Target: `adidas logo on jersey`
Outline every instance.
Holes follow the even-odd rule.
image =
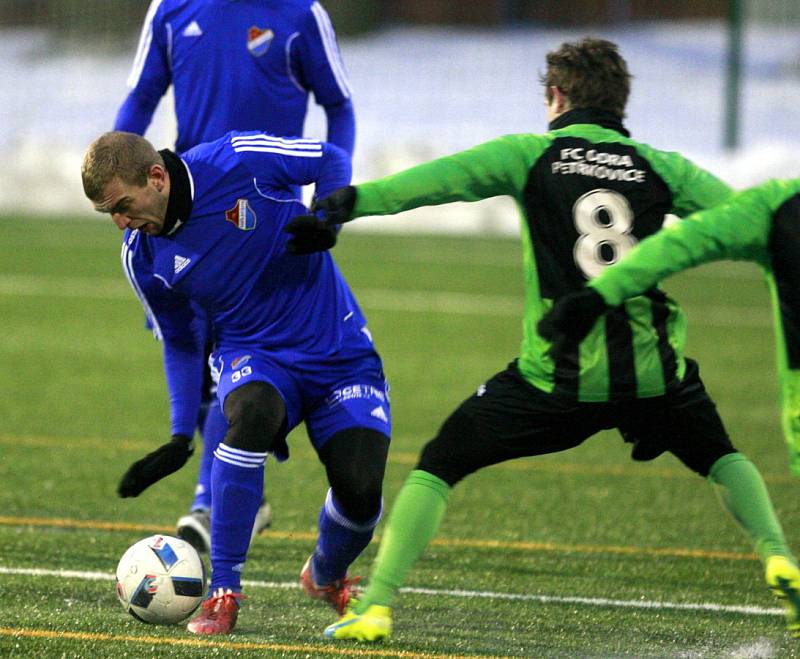
[[[388,419],[387,415],[382,406],[379,406],[371,411],[370,416],[374,417],[379,419],[385,423],[388,423]]]
[[[187,267],[191,262],[191,258],[181,256],[179,255],[175,255],[174,260],[174,273],[177,274]]]
[[[192,21],[183,31],[182,35],[186,37],[197,37],[202,36],[203,32],[199,25],[196,21]]]

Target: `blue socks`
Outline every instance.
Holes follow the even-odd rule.
[[[212,501],[211,514],[211,553],[212,575],[209,593],[220,587],[239,592],[241,588],[240,579],[250,542],[255,516],[262,500],[266,454],[246,451],[230,447],[222,442],[216,449],[211,470]]]
[[[374,518],[364,523],[357,523],[345,517],[334,497],[331,489],[329,489],[325,502],[321,509],[319,517],[319,536],[312,562],[312,576],[316,585],[323,586],[344,577],[350,564],[355,560],[369,543],[382,513],[382,508]]]
[[[240,450],[220,443],[214,452],[214,457],[210,471],[211,493],[211,555],[212,573],[209,593],[219,588],[229,588],[235,592],[241,591],[241,574],[249,547],[254,519],[262,500],[264,480],[264,466],[267,454]],[[345,517],[330,488],[319,516],[319,536],[312,562],[312,574],[315,584],[322,586],[345,577],[349,566],[367,546],[381,517],[382,510],[372,519],[362,523],[357,523]]]
[[[191,511],[202,510],[210,510],[212,497],[211,492],[211,474],[214,452],[224,438],[228,428],[228,423],[216,398],[209,404],[202,429],[203,448],[195,493],[195,497],[190,509]]]

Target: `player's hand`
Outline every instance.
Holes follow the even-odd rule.
[[[589,286],[577,292],[571,293],[559,299],[554,305],[540,320],[537,326],[538,333],[553,344],[552,352],[557,353],[568,343],[576,344],[585,338],[596,322],[606,311],[607,307],[602,296]]]
[[[315,200],[311,207],[311,211],[317,213],[322,210],[324,219],[327,224],[340,224],[352,220],[352,216],[356,200],[357,192],[355,186],[346,186],[336,190],[326,197],[320,200]]]
[[[191,439],[183,435],[174,435],[170,441],[131,465],[120,481],[118,488],[119,497],[136,497],[151,485],[181,468],[193,453],[193,445]]]
[[[287,244],[287,251],[296,255],[301,255],[328,250],[335,245],[337,238],[337,232],[336,227],[328,224],[314,215],[300,215],[289,221],[284,230],[292,235]]]

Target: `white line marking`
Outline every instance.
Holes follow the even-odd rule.
[[[35,296],[73,298],[117,299],[136,300],[136,295],[122,276],[118,279],[106,278],[78,277],[56,277],[15,275],[5,274],[0,276],[0,295],[13,296]]]
[[[784,609],[749,606],[727,605],[712,603],[682,603],[640,600],[617,600],[604,598],[573,597],[525,594],[501,593],[488,591],[475,591],[421,588],[402,588],[401,592],[417,594],[440,596],[445,595],[466,598],[478,598],[520,601],[534,601],[542,603],[569,604],[584,604],[590,606],[605,606],[648,609],[696,610],[702,611],[739,613],[745,615],[784,615]]]
[[[751,606],[726,605],[707,602],[703,603],[690,603],[638,600],[618,600],[606,598],[574,597],[508,593],[454,589],[438,589],[407,587],[401,589],[401,593],[436,596],[448,596],[469,599],[483,599],[513,601],[531,601],[547,604],[580,604],[588,606],[634,608],[638,609],[698,611],[732,613],[748,616],[783,616],[783,609]],[[16,568],[0,566],[0,575],[42,576],[99,581],[111,581],[116,578],[112,573],[68,570],[57,570],[37,568]],[[301,588],[297,582],[278,582],[242,580],[242,585],[246,587],[291,590]]]
[[[436,291],[402,291],[389,289],[359,288],[354,291],[361,305],[368,309],[409,313],[439,313],[465,315],[505,316],[519,318],[523,315],[523,296],[515,296]]]
[[[363,307],[374,310],[407,313],[474,315],[521,318],[523,311],[523,295],[479,294],[433,290],[429,291],[364,288],[357,288],[353,291]],[[0,278],[0,296],[23,296],[104,299],[134,299],[130,289],[122,279],[81,277],[52,277],[3,274]],[[718,305],[698,307],[685,307],[691,327],[732,327],[761,329],[772,327],[772,317],[767,307]]]
[[[0,566],[0,574],[11,575],[34,576],[51,576],[63,578],[71,578],[94,581],[115,580],[115,575],[111,573],[68,570],[56,570],[36,568],[13,568]]]

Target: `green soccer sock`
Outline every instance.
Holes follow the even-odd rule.
[[[444,481],[426,471],[416,470],[411,472],[394,503],[371,574],[368,586],[359,599],[354,611],[360,615],[372,604],[390,606],[395,595],[402,585],[407,574],[436,534],[444,516],[451,487]]]
[[[715,462],[710,471],[708,478],[717,485],[717,491],[724,505],[752,541],[756,551],[763,562],[771,555],[782,555],[794,561],[794,557],[786,543],[781,526],[776,516],[765,484],[757,468],[741,453],[732,453],[724,456]]]

